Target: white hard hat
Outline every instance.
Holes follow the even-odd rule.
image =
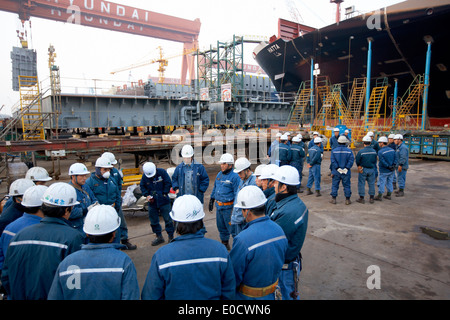
[[[297,136],[298,137],[301,139],[304,137],[299,133]]]
[[[62,182],[58,182],[51,185],[47,188],[43,195],[42,199],[43,203],[58,206],[64,207],[68,207],[73,206],[78,204],[76,191],[74,187],[67,183]]]
[[[189,158],[193,156],[194,155],[194,151],[192,146],[190,145],[185,145],[182,147],[181,154],[183,158]]]
[[[170,178],[172,178],[173,175],[176,168],[175,167],[171,167],[166,170]]]
[[[48,181],[52,180],[47,171],[47,170],[41,167],[31,167],[27,172],[25,177],[26,179],[30,179],[34,181]]]
[[[394,140],[403,140],[403,136],[400,134],[396,134],[394,138]]]
[[[175,221],[182,222],[194,222],[202,219],[205,215],[202,204],[199,199],[195,196],[191,195],[184,195],[177,198],[174,202],[170,213],[170,217]]]
[[[83,230],[86,234],[93,235],[104,235],[112,232],[118,229],[120,225],[121,220],[116,211],[112,206],[106,205],[98,205],[90,209],[87,214],[84,221]]]
[[[146,162],[143,166],[143,171],[146,177],[149,178],[153,177],[156,173],[156,167],[154,163],[150,162]]]
[[[235,163],[235,167],[234,172],[237,173],[241,172],[241,171],[250,167],[251,165],[251,164],[247,158],[243,157],[239,158],[238,158]]]
[[[293,137],[292,141],[295,142],[300,142],[301,140],[298,136],[294,136],[296,137]]]
[[[288,136],[285,134],[281,136],[280,140],[288,140]]]
[[[378,140],[378,142],[388,143],[388,141],[387,137],[383,136],[381,136]]]
[[[18,179],[11,183],[9,190],[9,196],[19,196],[24,194],[27,189],[33,186],[35,186],[35,184],[32,180],[24,178],[20,178],[22,179]]]
[[[316,137],[315,139],[314,137],[314,143],[322,143],[322,139],[320,137]]]
[[[263,168],[261,176],[259,178],[260,180],[265,179],[273,179],[273,177],[276,171],[278,170],[279,166],[275,164],[270,164]]]
[[[110,159],[106,157],[100,157],[96,160],[95,167],[108,168],[113,168],[113,164],[112,166]]]
[[[27,189],[23,195],[22,201],[21,204],[26,207],[39,207],[43,204],[42,199],[43,195],[48,188],[47,186],[41,185],[37,185],[31,187]]]
[[[279,167],[274,176],[273,179],[287,185],[297,185],[300,183],[298,170],[294,167],[289,165],[286,165]]]
[[[85,165],[81,163],[75,163],[70,166],[68,174],[69,176],[76,175],[86,175],[90,173]]]
[[[237,208],[246,209],[250,209],[259,207],[265,204],[267,200],[262,190],[258,187],[253,185],[249,185],[241,189],[238,194],[235,206]]]
[[[225,163],[230,164],[234,164],[234,157],[229,153],[224,153],[226,154],[222,154],[219,161],[220,164]]]
[[[348,141],[348,139],[344,136],[340,136],[338,139],[338,143],[347,143]]]
[[[289,136],[292,134],[289,132],[285,132],[285,134],[283,135]]]
[[[371,142],[372,139],[367,135],[363,137],[362,141],[365,142]]]
[[[374,135],[375,134],[371,131],[370,130],[367,134],[369,137],[373,137]]]
[[[349,133],[349,130],[347,129],[343,132],[345,133]]]
[[[110,152],[104,152],[102,155],[102,157],[107,157],[110,161],[112,165],[117,164],[117,161],[114,154]]]
[[[312,135],[318,135],[320,134],[316,131],[312,133],[314,134]]]
[[[261,176],[263,169],[263,168],[267,166],[266,164],[260,164],[262,165],[258,165],[255,169],[254,173],[252,174],[255,176],[259,176],[257,177]]]
[[[280,132],[279,131],[276,135],[277,138],[282,136],[283,134]]]
[[[389,133],[388,139],[394,139],[396,135],[391,133],[390,135]]]
[[[340,129],[336,127],[336,128],[333,129],[334,132],[340,132]]]

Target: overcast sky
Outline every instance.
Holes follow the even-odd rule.
[[[74,86],[79,86],[78,92],[84,92],[82,88],[92,87],[95,80],[97,88],[105,88],[126,83],[131,78],[128,70],[111,76],[110,71],[147,59],[152,59],[158,56],[157,46],[161,46],[166,56],[174,55],[182,52],[183,45],[181,43],[76,25],[31,17],[31,30],[28,34],[29,47],[37,51],[38,67],[38,76],[44,88],[49,86],[48,49],[50,44],[54,45],[57,54],[56,63],[60,68],[63,92],[74,92]],[[191,20],[199,18],[201,22],[201,29],[199,37],[200,49],[204,49],[217,45],[217,41],[226,41],[233,38],[233,34],[270,37],[277,34],[278,17],[294,21],[318,28],[334,23],[336,6],[328,0],[231,0],[224,1],[208,0],[166,0],[162,1],[128,0],[118,0],[113,2]],[[18,15],[0,11],[0,108],[4,105],[0,113],[11,114],[11,107],[19,101],[19,93],[12,90],[12,67],[10,53],[15,45],[20,47],[16,32],[20,25]],[[356,10],[365,12],[378,9],[382,7],[401,2],[403,0],[346,0],[342,5],[341,15],[343,16],[345,7],[355,6]],[[132,81],[145,80],[149,76],[158,77],[157,64],[131,70]],[[170,59],[165,77],[180,78],[181,58]],[[254,45],[245,44],[244,62],[248,64],[256,64],[251,55]]]

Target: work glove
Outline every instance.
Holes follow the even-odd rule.
[[[209,208],[209,212],[212,212],[214,208],[214,205],[215,199],[213,198],[210,199],[208,210]]]

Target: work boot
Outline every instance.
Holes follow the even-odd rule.
[[[313,193],[310,188],[307,188],[307,192],[306,195],[312,195]]]
[[[301,186],[297,189],[297,193],[303,193],[302,187]]]
[[[397,185],[396,182],[393,182],[393,189],[396,190],[397,189]]]
[[[360,197],[360,198],[355,201],[362,204],[366,204],[365,203],[364,197]],[[372,196],[371,199],[373,198]]]
[[[317,197],[321,196],[320,190],[316,190],[316,197]]]
[[[374,196],[372,195],[371,194],[369,202],[372,204],[374,203]]]
[[[172,242],[174,238],[173,234],[171,235],[169,235],[168,238],[168,243]]]
[[[336,197],[332,197],[332,199],[330,201],[331,204],[336,204]]]
[[[387,192],[387,194],[382,197],[389,200],[391,200],[391,192]]]
[[[160,235],[161,236],[156,236],[156,238],[152,241],[151,245],[154,246],[156,246],[165,242],[164,238]]]
[[[226,241],[222,241],[222,243],[226,248],[229,252],[230,250],[229,241],[228,240]]]
[[[124,246],[125,244],[125,248],[122,249],[124,250],[134,250],[138,247],[137,246],[130,243],[128,239],[123,239],[125,240],[121,240],[121,242]]]
[[[350,205],[351,203],[351,202],[350,198],[346,198],[345,203],[346,205]]]
[[[399,189],[399,190],[396,194],[395,196],[398,197],[403,197],[404,195],[404,190],[403,189]]]
[[[378,195],[374,197],[374,200],[378,201],[382,201],[382,195],[380,192]]]

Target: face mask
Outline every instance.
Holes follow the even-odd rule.
[[[110,175],[110,172],[109,171],[105,172],[102,176],[104,177],[102,178],[109,179]]]

